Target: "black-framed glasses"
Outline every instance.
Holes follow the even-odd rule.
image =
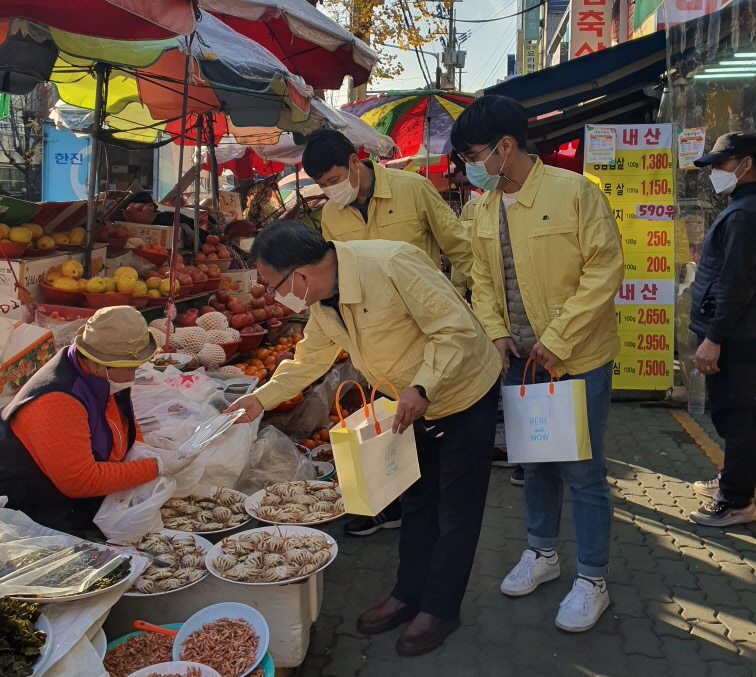
[[[495,144],[488,144],[482,149],[478,151],[471,156],[466,154],[458,154],[458,157],[467,165],[473,165],[477,162],[477,158],[483,153],[487,150],[491,149],[492,150],[495,146]]]
[[[270,294],[274,294],[286,281],[293,273],[295,269],[292,269],[286,274],[278,284],[273,287],[268,287],[266,292]]]

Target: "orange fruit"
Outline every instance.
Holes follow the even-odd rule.
[[[301,440],[300,444],[308,449],[313,449],[317,446],[316,442],[310,439],[303,439],[305,440]]]
[[[263,360],[268,357],[270,356],[270,350],[263,348],[259,348],[255,353],[255,358]]]
[[[255,358],[251,360],[251,366],[258,368],[262,368],[264,365],[263,361]]]
[[[162,249],[161,245],[157,242],[152,242],[150,246],[152,250],[158,252]]]
[[[261,380],[267,377],[268,373],[268,371],[264,368],[260,369],[258,369],[259,375],[259,377]]]

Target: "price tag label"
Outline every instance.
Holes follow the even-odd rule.
[[[671,258],[674,248],[674,233],[672,224],[657,223],[649,223],[647,227],[622,228],[621,232],[624,250],[626,254],[632,252],[645,252],[650,251],[654,253],[668,254]],[[634,222],[638,224],[649,222]]]
[[[659,353],[655,355],[638,356],[621,354],[615,359],[613,375],[613,388],[618,389],[632,389],[665,390],[671,385],[671,375],[670,367],[671,361],[666,353]]]
[[[634,331],[635,329],[653,332],[661,328],[672,327],[673,319],[673,306],[669,305],[640,305],[636,306],[626,305],[617,307],[616,312],[620,331]]]
[[[674,205],[650,204],[636,204],[636,219],[657,220],[673,220],[675,211]]]

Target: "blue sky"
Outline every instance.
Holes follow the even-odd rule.
[[[517,17],[482,24],[457,23],[457,33],[469,32],[470,36],[461,47],[467,51],[466,66],[462,78],[462,87],[464,91],[472,92],[495,83],[506,75],[507,54],[516,52],[516,37]],[[457,19],[483,19],[501,17],[513,14],[517,11],[517,0],[464,0],[455,4]],[[405,69],[403,73],[394,79],[375,81],[370,84],[369,90],[410,89],[426,86],[414,51],[403,52],[392,49],[387,51],[398,54]],[[434,77],[436,65],[436,57],[429,55],[420,55],[425,59],[428,70]],[[422,47],[425,51],[436,52],[442,49],[439,39]],[[339,105],[346,101],[346,92],[340,92],[333,102]]]

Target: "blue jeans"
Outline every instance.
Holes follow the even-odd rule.
[[[555,547],[558,542],[564,484],[570,487],[573,504],[573,518],[578,546],[577,570],[579,574],[596,577],[605,575],[608,569],[612,511],[604,457],[604,436],[611,397],[612,362],[583,374],[562,376],[562,380],[582,378],[586,383],[587,412],[592,451],[592,459],[583,461],[523,464],[525,481],[524,487],[528,541],[531,547],[546,549]],[[510,356],[510,366],[504,381],[504,385],[519,385],[522,381],[526,360]],[[539,366],[536,373],[536,383],[548,382],[550,378],[547,371]],[[529,384],[531,376],[530,368],[527,379]]]

